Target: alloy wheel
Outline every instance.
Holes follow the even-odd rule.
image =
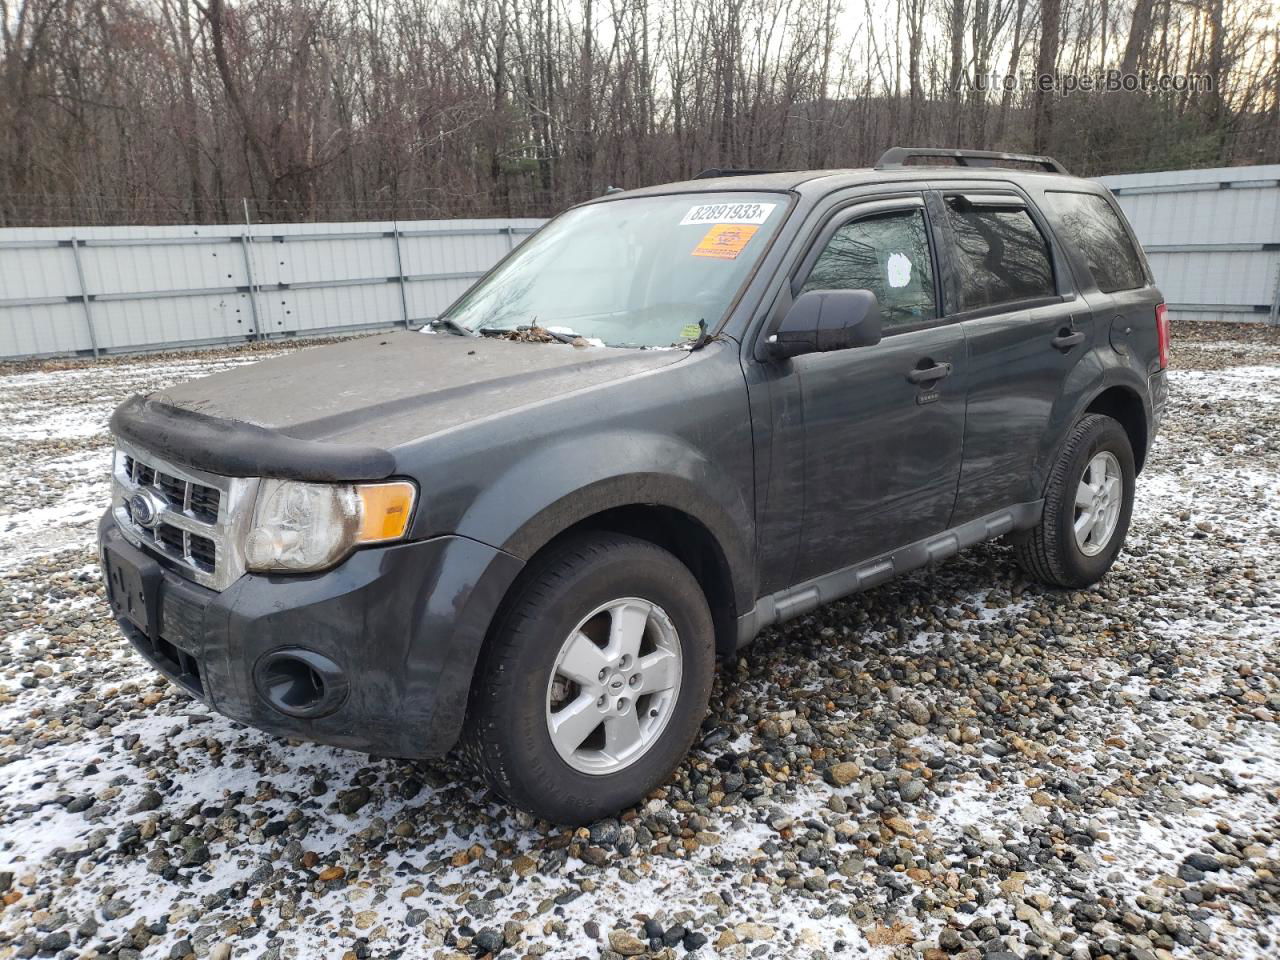
[[[551,740],[561,758],[573,769],[593,775],[613,774],[631,765],[653,746],[671,718],[679,693],[682,671],[682,656],[678,633],[664,609],[649,601],[634,597],[612,600],[589,613],[568,636],[559,650],[547,687],[546,720]]]
[[[1106,549],[1115,531],[1123,503],[1123,477],[1119,461],[1113,453],[1103,450],[1091,459],[1082,476],[1075,495],[1073,528],[1076,544],[1085,556],[1094,556]]]

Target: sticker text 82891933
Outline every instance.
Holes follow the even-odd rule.
[[[696,225],[717,223],[722,224],[763,224],[777,205],[773,203],[739,202],[707,204],[692,207],[680,222],[680,225]]]

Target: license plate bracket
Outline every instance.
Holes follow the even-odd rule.
[[[144,559],[143,564],[137,564],[128,556],[108,547],[104,552],[109,602],[117,616],[126,618],[149,639],[155,639],[156,609],[160,572],[156,563]]]

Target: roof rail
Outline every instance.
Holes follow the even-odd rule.
[[[788,172],[783,170],[771,169],[741,168],[708,168],[696,174],[692,179],[705,179],[727,177],[757,175]]]
[[[1020,163],[1038,166],[1047,172],[1069,175],[1067,170],[1055,159],[1045,156],[988,151],[934,148],[893,147],[883,152],[874,169],[895,169],[907,166],[907,161],[914,158],[943,158],[953,160],[958,166],[993,167],[1000,163]]]

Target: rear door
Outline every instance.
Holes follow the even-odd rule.
[[[1075,365],[1088,355],[1095,333],[1088,304],[1075,293],[1071,273],[1040,212],[1010,184],[986,184],[971,181],[952,188],[943,187],[929,197],[945,236],[942,247],[955,316],[964,332],[968,370],[968,387],[964,425],[964,456],[952,525],[1040,497],[1038,466],[1065,383]]]
[[[858,203],[832,216],[805,257],[791,287],[795,294],[812,289],[869,289],[876,293],[881,310],[884,337],[878,345],[799,357],[791,361],[791,375],[799,380],[804,422],[804,522],[796,582],[836,570],[945,529],[952,510],[960,468],[964,410],[964,351],[962,330],[939,319],[939,295],[929,218],[921,195]]]

